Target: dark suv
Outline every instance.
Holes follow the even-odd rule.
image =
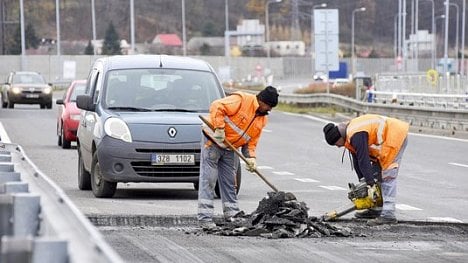
[[[96,197],[113,197],[118,182],[191,182],[198,189],[200,160],[201,126],[200,114],[208,115],[211,102],[225,96],[221,85],[211,66],[206,62],[186,57],[159,55],[132,55],[130,56],[115,56],[98,59],[93,65],[88,78],[85,94],[77,97],[77,105],[82,111],[77,134],[78,164],[78,185],[81,190],[92,190]],[[240,163],[237,169],[238,190],[240,186]]]
[[[39,104],[41,109],[47,108],[52,109],[52,85],[47,83],[42,76],[42,75],[36,72],[19,71],[19,72],[10,72],[4,84],[3,83],[1,94],[1,103],[3,108],[14,108],[14,104]]]

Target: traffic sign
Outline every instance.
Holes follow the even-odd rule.
[[[314,9],[314,29],[315,27],[314,37],[315,55],[316,53],[315,66],[316,71],[321,71],[326,72],[339,70],[339,53],[338,55],[339,47],[339,28],[338,9]]]

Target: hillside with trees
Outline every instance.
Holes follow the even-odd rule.
[[[367,11],[355,16],[355,44],[373,51],[376,56],[392,56],[394,29],[394,18],[398,10],[398,0],[324,0],[319,3],[327,3],[328,8],[339,9],[340,39],[342,46],[350,46],[352,10],[365,6]],[[167,0],[135,0],[135,35],[137,43],[151,42],[157,34],[168,33],[182,34],[181,1]],[[187,39],[198,36],[223,36],[225,28],[225,1],[221,0],[185,0]],[[270,40],[291,40],[291,28],[294,18],[298,18],[301,39],[309,46],[311,29],[310,22],[312,5],[317,5],[320,1],[298,0],[299,12],[293,15],[292,0],[283,0],[282,3],[269,3]],[[91,1],[60,0],[60,24],[62,41],[81,41],[87,45],[92,36]],[[103,39],[111,23],[114,27],[120,39],[130,40],[130,0],[95,0],[96,24],[97,39]],[[56,40],[56,18],[55,1],[47,0],[36,0],[32,1],[24,1],[25,22],[34,35],[28,34],[31,38]],[[263,25],[265,18],[265,4],[268,0],[229,0],[229,29],[233,31],[242,19],[259,19]],[[2,26],[2,54],[14,54],[17,49],[19,27],[17,23],[9,23]],[[19,21],[19,0],[0,0],[3,5],[3,21]],[[431,2],[420,1],[420,9],[419,28],[431,30]],[[436,1],[436,15],[443,12],[443,1]],[[407,33],[411,31],[411,19],[407,16]],[[411,1],[407,0],[407,14],[411,13]],[[455,39],[455,33],[450,31],[450,38]],[[34,46],[34,40],[27,45]],[[455,19],[451,19],[450,23],[455,24]],[[441,26],[437,32],[443,32]],[[80,51],[83,55],[85,47]]]

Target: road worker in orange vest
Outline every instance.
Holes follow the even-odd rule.
[[[253,172],[256,168],[256,147],[262,131],[267,123],[267,116],[270,110],[277,105],[279,95],[275,87],[268,86],[256,95],[243,92],[234,92],[229,96],[215,101],[211,104],[210,111],[209,121],[214,128],[214,132],[213,136],[219,145],[223,145],[225,139],[231,143],[235,148],[241,148],[241,151],[248,161],[247,166],[247,170]],[[213,203],[216,180],[218,180],[220,195],[222,202],[224,218],[228,221],[233,220],[233,216],[237,214],[239,211],[235,187],[235,177],[239,160],[233,151],[228,148],[223,148],[219,147],[214,143],[208,140],[206,136],[202,136],[202,143],[198,199],[198,218],[199,224],[202,228],[207,229],[216,227],[213,221],[214,206]]]
[[[344,146],[350,153],[352,157],[353,166],[360,180],[365,180],[368,185],[370,195],[375,188],[374,183],[381,183],[383,202],[383,206],[365,210],[361,212],[356,212],[355,217],[369,219],[367,224],[372,226],[376,225],[397,223],[395,212],[395,203],[397,187],[397,178],[402,157],[407,145],[407,137],[409,128],[409,124],[403,121],[393,118],[372,114],[367,114],[336,125],[331,122],[324,126],[323,130],[327,143],[339,147]],[[378,166],[378,173],[375,172],[375,166]]]

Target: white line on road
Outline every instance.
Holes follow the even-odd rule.
[[[275,174],[280,175],[293,175],[295,174],[290,172],[284,171],[280,171],[276,172],[272,172]]]
[[[264,170],[273,170],[273,167],[267,166],[258,166],[257,169]]]
[[[427,219],[428,221],[437,222],[442,222],[459,223],[463,223],[463,221],[453,218],[449,217],[428,217]]]
[[[315,183],[320,181],[309,178],[293,178],[296,180],[301,182],[310,183]]]
[[[264,129],[266,128],[262,129],[262,133],[263,132],[271,133],[273,131],[269,129]]]
[[[333,191],[340,190],[338,191],[347,190],[347,189],[342,187],[336,186],[326,186],[320,185],[319,187],[329,190]]]
[[[451,165],[458,166],[468,168],[468,165],[466,164],[462,164],[450,162],[451,163],[447,163]]]
[[[396,204],[396,208],[400,210],[413,211],[417,211],[422,210],[422,209],[408,205],[404,204]]]
[[[4,128],[4,127],[0,121],[0,141],[6,143],[11,143],[11,141],[9,137]]]

